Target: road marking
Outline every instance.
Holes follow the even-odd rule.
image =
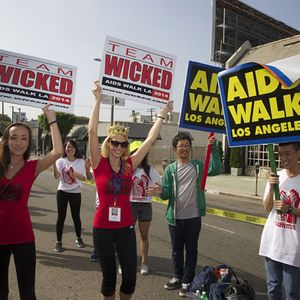
[[[215,229],[227,232],[233,234],[236,232],[229,230],[215,226],[211,225],[207,223],[202,222],[204,223],[203,224],[209,227],[211,227]]]

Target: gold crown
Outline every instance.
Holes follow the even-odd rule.
[[[128,134],[129,128],[119,123],[114,123],[113,125],[108,128],[108,134],[109,136],[113,136],[118,134],[125,135],[127,138]]]

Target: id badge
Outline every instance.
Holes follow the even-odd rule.
[[[115,206],[113,207],[109,207],[109,221],[116,222],[120,222],[121,220],[121,208],[119,207],[115,207]]]

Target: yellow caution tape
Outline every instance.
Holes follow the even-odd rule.
[[[266,222],[266,218],[236,212],[208,207],[207,208],[207,213],[210,214],[218,216],[232,219],[236,220],[250,223],[263,226]],[[166,205],[167,204],[167,200],[163,200],[159,197],[152,197],[152,201],[158,203],[164,204]],[[84,182],[91,185],[95,185],[96,184],[92,181],[88,181],[88,180]]]
[[[218,209],[209,207],[207,207],[207,213],[210,214],[218,216],[232,219],[236,220],[250,223],[258,225],[264,225],[267,219],[263,217],[259,217],[231,211]],[[153,201],[158,203],[167,204],[167,201],[163,201],[161,198],[157,197],[153,197],[152,200]]]
[[[226,210],[224,210],[213,208],[208,207],[207,209],[207,213],[210,214],[218,216],[232,219],[250,223],[258,225],[264,225],[266,222],[266,218],[262,217],[255,216]]]

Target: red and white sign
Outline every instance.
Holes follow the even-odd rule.
[[[56,62],[30,56],[3,50],[0,49],[0,101],[35,107],[43,107],[50,103],[53,110],[69,113],[73,113],[75,90],[75,83],[77,68],[73,66],[63,64]]]
[[[126,99],[161,107],[167,102],[172,99],[172,90],[176,58],[175,56],[122,40],[107,36],[104,48],[100,74],[100,80],[104,94],[117,97],[121,97]]]

